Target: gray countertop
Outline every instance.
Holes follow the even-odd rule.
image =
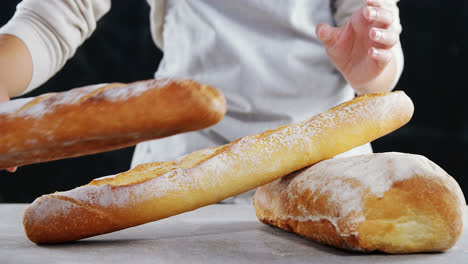
[[[209,206],[173,217],[136,227],[67,244],[48,246],[38,246],[29,241],[24,234],[21,218],[26,204],[0,204],[0,263],[151,263],[320,263],[442,263],[446,264],[459,263],[468,263],[468,233],[466,229],[457,245],[446,253],[398,255],[389,255],[373,253],[365,254],[347,252],[313,242],[291,233],[264,225],[256,219],[252,205],[230,205],[220,204]]]

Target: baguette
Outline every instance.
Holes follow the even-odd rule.
[[[409,121],[413,112],[413,103],[403,92],[394,92],[361,96],[315,116],[308,120],[242,138],[223,146],[200,150],[174,161],[149,163],[138,166],[131,170],[117,175],[93,180],[90,184],[64,192],[58,192],[37,198],[25,211],[23,221],[26,234],[30,240],[36,243],[57,243],[76,240],[154,221],[218,202],[227,198],[250,190],[277,179],[292,172],[364,144],[395,130]]]
[[[163,79],[142,81],[129,84],[116,83],[83,87],[60,93],[50,93],[33,98],[19,99],[0,104],[0,126],[3,130],[0,134],[0,169],[102,152],[130,146],[143,141],[208,127],[220,121],[226,110],[226,104],[223,95],[215,89],[206,85],[202,85],[190,80]]]
[[[462,234],[466,207],[464,196],[457,182],[433,162],[420,155],[397,153],[380,153],[341,158],[329,159],[258,188],[254,196],[254,205],[258,219],[262,222],[300,235],[315,241],[354,251],[379,251],[389,253],[409,253],[433,251],[444,251],[454,246]]]

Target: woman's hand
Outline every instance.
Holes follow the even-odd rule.
[[[9,101],[9,100],[8,91],[7,93],[6,89],[2,89],[0,86],[0,103]],[[8,168],[7,171],[12,172],[12,173],[16,171],[17,169],[17,167],[12,167],[14,168]]]
[[[399,74],[397,70],[395,49],[401,49],[399,42],[399,38],[402,28],[399,22],[399,11],[395,0],[366,0],[365,6],[351,16],[347,23],[341,27],[335,27],[325,24],[320,24],[316,30],[317,35],[324,44],[329,57],[353,88],[359,93],[379,92],[388,91],[392,89]]]

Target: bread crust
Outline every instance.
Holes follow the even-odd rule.
[[[143,141],[169,136],[174,134],[206,128],[220,121],[226,112],[226,104],[223,95],[213,87],[202,85],[190,80],[165,79],[141,81],[129,84],[114,83],[105,85],[92,85],[60,93],[43,95],[33,98],[14,100],[3,104],[0,108],[0,126],[3,130],[0,134],[0,169],[97,153],[131,146]]]
[[[114,176],[97,179],[88,184],[66,192],[60,192],[43,196],[37,199],[26,209],[23,220],[26,234],[30,240],[36,243],[57,243],[75,240],[153,221],[215,203],[227,198],[250,190],[277,179],[292,172],[359,146],[391,132],[408,122],[413,114],[412,101],[402,92],[389,93],[361,96],[302,122],[284,126],[258,134],[245,137],[223,146],[198,151],[174,161],[149,163],[138,166],[131,170]],[[86,217],[70,217],[76,215],[77,207],[81,210],[90,210]],[[54,228],[49,227],[53,222]]]
[[[300,235],[318,242],[353,251],[379,251],[389,253],[407,253],[437,251],[444,251],[454,246],[462,234],[466,207],[463,193],[454,179],[438,166],[423,156],[399,153],[380,153],[352,157],[331,159],[294,173],[257,189],[254,200],[257,217],[262,222]]]

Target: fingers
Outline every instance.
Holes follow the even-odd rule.
[[[384,68],[389,64],[392,58],[391,50],[380,49],[372,47],[372,48],[369,49],[369,56],[376,62],[379,67]]]
[[[370,24],[369,38],[377,44],[376,47],[380,49],[390,49],[399,42],[399,36],[402,30],[399,20],[399,11],[395,0],[366,0],[367,6],[363,10],[363,16],[367,19]]]
[[[340,30],[339,28],[333,27],[327,24],[319,24],[316,29],[316,33],[318,37],[324,44],[324,45],[329,46],[333,45],[337,40],[339,38]]]
[[[392,58],[392,51],[389,49],[399,42],[399,35],[402,30],[399,20],[399,11],[395,0],[366,0],[367,6],[364,11],[364,16],[374,25],[369,32],[369,37],[375,42],[383,46],[380,48],[373,47],[369,49],[369,57],[374,60],[379,67],[384,68],[389,64]]]
[[[364,10],[364,17],[370,22],[374,23],[380,27],[386,28],[390,26],[394,21],[394,15],[392,11],[383,8],[379,8],[367,6]]]
[[[13,173],[17,171],[17,167],[13,167],[11,168],[7,168],[7,172],[8,171],[11,173]]]
[[[375,28],[371,28],[369,32],[369,37],[375,42],[384,46],[388,48],[390,48],[397,44],[399,41],[399,34],[391,30],[387,30]]]
[[[365,0],[365,1],[368,6],[379,7],[384,8],[391,9],[396,6],[396,1],[394,0]]]
[[[366,0],[367,6],[364,8],[363,15],[369,22],[374,24],[374,26],[381,28],[392,28],[399,34],[401,33],[402,29],[400,22],[399,15],[399,10],[395,0]]]

